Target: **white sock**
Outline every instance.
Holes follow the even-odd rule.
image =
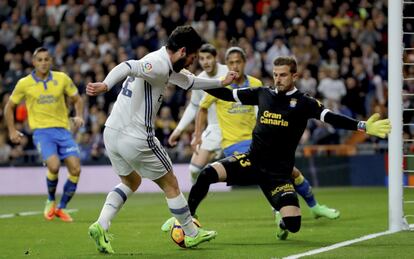
[[[192,217],[189,210],[188,205],[188,204],[182,193],[180,193],[177,197],[169,199],[170,198],[166,198],[169,208],[172,214],[178,221],[182,227],[183,230],[186,235],[191,236],[193,237],[197,235],[198,231],[192,220]]]
[[[131,189],[126,185],[121,182],[119,185],[115,186],[114,190],[108,193],[107,197],[98,219],[99,224],[106,230],[108,230],[110,225],[111,221],[122,207],[125,202],[129,196],[133,193]]]

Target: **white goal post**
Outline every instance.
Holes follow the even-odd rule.
[[[403,131],[402,127],[403,121],[402,91],[403,79],[402,67],[403,63],[403,0],[388,0],[388,56],[389,60],[388,67],[388,115],[392,125],[392,130],[389,136],[389,171],[388,184],[389,188],[388,192],[389,212],[389,231],[400,231],[408,227],[404,219],[403,204],[403,141],[402,137]]]

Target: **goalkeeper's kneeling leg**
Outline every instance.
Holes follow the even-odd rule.
[[[299,231],[301,226],[301,216],[287,216],[282,218],[285,228],[290,232],[295,233]]]

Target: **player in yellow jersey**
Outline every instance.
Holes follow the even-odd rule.
[[[255,107],[248,105],[242,105],[238,103],[234,103],[221,100],[208,94],[206,94],[200,104],[200,109],[197,116],[196,123],[196,127],[193,140],[192,145],[197,153],[197,147],[201,142],[201,133],[205,126],[208,108],[213,104],[216,104],[217,116],[222,133],[222,139],[221,146],[226,157],[247,149],[250,145],[252,137],[251,132],[255,125],[256,115]],[[234,83],[227,87],[233,89],[239,88],[256,87],[260,87],[264,84],[258,79],[244,74],[244,69],[246,60],[245,58],[244,51],[238,47],[231,47],[226,53],[226,65],[232,70],[239,73],[239,77],[235,83]]]
[[[52,63],[52,58],[46,48],[41,47],[34,50],[32,61],[34,68],[32,73],[20,79],[16,85],[14,90],[5,108],[5,116],[11,142],[18,144],[21,141],[23,134],[15,129],[14,111],[17,105],[23,101],[25,101],[27,108],[29,125],[33,132],[33,141],[42,157],[48,169],[46,179],[48,191],[48,197],[44,211],[44,218],[51,221],[55,216],[66,222],[74,221],[66,210],[67,204],[71,199],[76,191],[81,169],[80,168],[79,149],[69,130],[70,126],[65,97],[68,96],[70,101],[75,106],[76,116],[71,119],[75,128],[82,126],[84,122],[82,117],[83,109],[83,102],[78,93],[78,90],[70,78],[64,73],[50,70]],[[63,193],[59,205],[56,206],[55,196],[56,188],[58,181],[58,174],[62,159],[66,165],[69,173],[68,178],[64,186]]]
[[[196,151],[201,142],[201,132],[205,127],[208,107],[215,102],[217,110],[217,116],[222,133],[222,146],[225,157],[233,156],[244,153],[248,151],[252,140],[252,133],[256,123],[256,111],[253,106],[243,105],[240,103],[223,101],[211,95],[207,94],[200,104],[200,108],[196,120],[196,126],[192,146]],[[305,200],[315,218],[324,217],[335,219],[339,217],[340,213],[336,210],[323,205],[318,204],[312,192],[312,189],[309,183],[295,166],[292,172],[292,179],[295,189]],[[229,70],[235,71],[239,73],[239,77],[236,83],[229,86],[233,89],[249,87],[258,87],[262,86],[261,81],[253,77],[244,74],[244,70],[246,59],[246,55],[243,49],[236,47],[231,47],[226,51],[225,60]],[[212,167],[206,167],[200,174],[201,177],[203,171],[205,172],[199,181],[197,181],[191,190],[189,196],[188,201],[191,212],[193,216],[199,204],[207,193],[210,184],[216,182],[227,182],[227,175],[215,175],[219,178],[210,179],[207,172]]]

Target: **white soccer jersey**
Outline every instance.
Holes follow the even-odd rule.
[[[191,97],[189,105],[187,106],[179,123],[177,126],[178,129],[183,130],[194,120],[199,107],[199,104],[207,92],[200,90],[192,90]],[[201,72],[198,76],[199,78],[218,79],[225,76],[228,71],[227,66],[217,63],[217,73],[211,78],[205,71]],[[216,113],[216,108],[214,104],[209,107],[207,121],[208,119],[208,125],[218,124]]]
[[[110,88],[121,80],[126,78],[109,117],[104,125],[122,132],[127,135],[141,139],[150,139],[155,135],[154,128],[154,121],[159,108],[161,104],[164,90],[168,83],[175,84],[184,89],[208,89],[222,86],[220,80],[199,78],[192,75],[174,72],[166,48],[162,48],[147,55],[140,60],[132,60],[124,62],[116,66],[108,75],[103,82]]]

